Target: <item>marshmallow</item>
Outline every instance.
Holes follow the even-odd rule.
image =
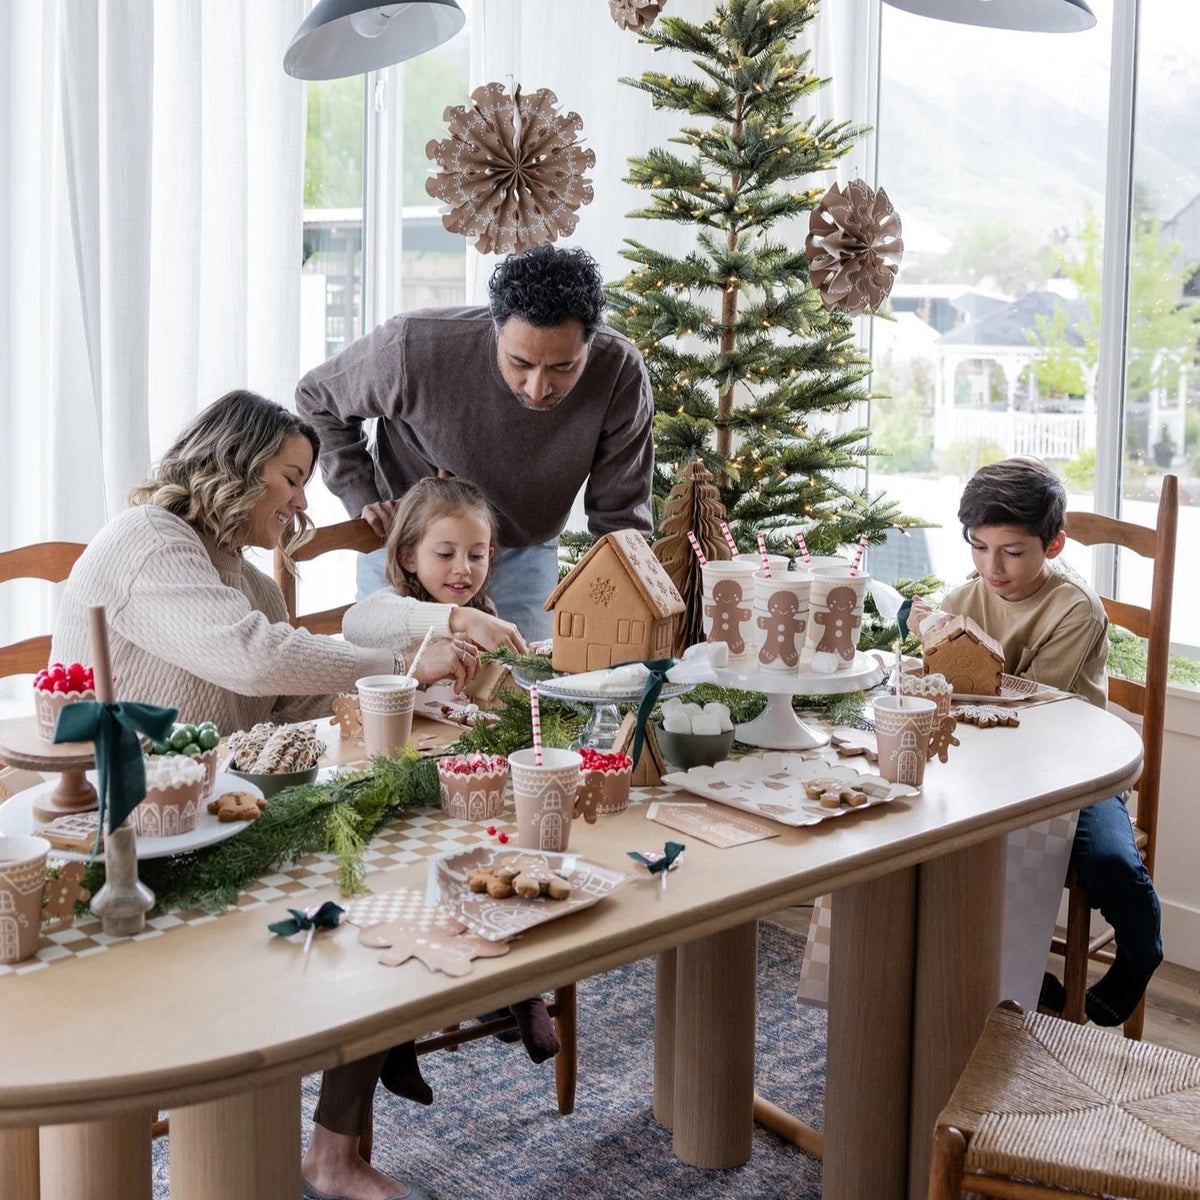
[[[702,713],[692,720],[692,732],[696,734],[714,735],[722,733],[722,723],[719,715]]]
[[[692,724],[690,716],[685,712],[676,710],[669,712],[664,712],[663,721],[663,729],[669,733],[692,733]]]
[[[662,707],[662,711],[664,715],[671,712],[684,709],[683,701],[676,697],[672,697],[663,702]]]
[[[693,702],[688,702],[683,704],[683,709],[688,715],[690,719],[700,715],[703,711],[702,707],[698,704]]]
[[[707,716],[714,715],[720,720],[720,731],[725,732],[734,728],[727,705],[714,701],[704,705],[703,714]]]

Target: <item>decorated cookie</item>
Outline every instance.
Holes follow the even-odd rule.
[[[64,814],[37,828],[37,835],[43,837],[54,847],[89,854],[97,843],[97,834],[99,826],[99,817],[96,811],[92,812]],[[99,842],[99,847],[103,849],[103,836]]]
[[[947,762],[950,746],[958,746],[961,742],[953,735],[958,724],[952,716],[946,716],[936,723],[930,737],[928,752],[928,761],[936,757],[943,763]]]
[[[1015,727],[1020,724],[1020,718],[1017,712],[1000,705],[976,704],[978,705],[961,705],[952,709],[951,716],[959,722],[974,725],[980,728],[989,728],[1001,726]]]
[[[341,740],[346,740],[356,737],[361,737],[362,732],[361,715],[357,696],[343,694],[336,697],[333,702],[333,724],[339,728]]]
[[[268,806],[268,801],[249,792],[231,791],[223,794],[210,801],[207,807],[210,814],[215,814],[220,822],[224,823],[241,820],[251,821],[257,818]]]

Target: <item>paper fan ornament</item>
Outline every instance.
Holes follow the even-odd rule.
[[[632,29],[639,32],[650,27],[666,5],[667,0],[609,0],[610,13],[614,21],[624,30]]]
[[[812,281],[827,308],[837,307],[853,317],[865,309],[878,310],[889,295],[902,257],[901,220],[883,189],[874,190],[861,180],[853,180],[842,190],[835,183],[812,212],[805,247]]]
[[[426,192],[450,206],[441,216],[446,230],[474,238],[476,248],[483,253],[518,252],[572,233],[577,225],[577,210],[593,199],[593,189],[583,173],[596,165],[594,151],[582,147],[577,139],[583,123],[577,113],[559,114],[556,94],[545,88],[525,96],[518,85],[511,96],[505,95],[504,84],[492,82],[474,90],[471,107],[453,106],[444,110],[451,137],[426,144],[426,155],[441,167],[440,172],[426,181]]]

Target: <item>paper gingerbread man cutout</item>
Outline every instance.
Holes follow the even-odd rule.
[[[57,927],[68,928],[73,924],[75,903],[90,899],[90,892],[82,886],[85,864],[81,862],[67,862],[60,869],[57,878],[47,880],[44,891],[42,915],[43,923],[53,921]]]
[[[573,818],[583,817],[588,824],[595,824],[598,818],[597,806],[603,798],[604,788],[604,773],[599,771],[583,772],[583,777],[577,790]]]
[[[443,933],[415,930],[404,923],[381,923],[359,931],[360,944],[377,948],[391,948],[377,960],[384,966],[399,966],[416,957],[432,972],[440,971],[454,978],[470,974],[473,959],[506,955],[510,949],[508,942],[493,942],[477,936],[466,934],[451,936]]]
[[[334,714],[333,723],[339,727],[342,741],[357,736],[361,736],[361,714],[357,697],[349,695],[338,695],[332,705]]]
[[[774,662],[778,657],[789,667],[795,667],[799,660],[799,651],[796,644],[797,637],[803,637],[808,623],[799,617],[800,599],[795,594],[781,591],[771,594],[767,603],[768,615],[757,617],[758,628],[767,632],[767,637],[759,651],[759,661],[764,664]]]
[[[751,609],[739,606],[743,594],[741,586],[735,580],[721,579],[713,587],[713,603],[705,606],[704,612],[712,621],[708,641],[723,641],[728,644],[730,654],[737,655],[744,653],[745,645],[740,625],[751,617]]]
[[[957,723],[952,716],[944,716],[935,726],[930,736],[927,757],[927,761],[931,761],[936,756],[942,763],[946,763],[948,759],[949,747],[960,745],[960,741],[954,735]]]
[[[849,587],[838,587],[830,590],[826,600],[826,610],[813,611],[811,620],[823,630],[813,654],[811,668],[821,673],[833,673],[837,668],[838,658],[848,663],[853,660],[855,652],[855,633],[861,621],[860,616],[854,611],[857,601],[854,589]]]

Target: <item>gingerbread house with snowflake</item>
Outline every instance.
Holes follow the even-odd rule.
[[[1004,664],[1003,647],[987,634],[977,623],[965,616],[956,616],[940,625],[926,640],[924,648],[925,674],[940,673],[949,681],[955,693],[991,696],[999,693]]]
[[[623,662],[670,657],[677,625],[686,609],[682,597],[640,533],[626,529],[600,537],[549,597],[544,608],[553,614],[553,668],[572,673],[606,668]]]

